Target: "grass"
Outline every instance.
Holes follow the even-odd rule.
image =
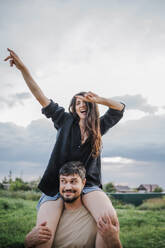
[[[146,211],[138,210],[129,210],[123,209],[125,210],[117,210],[120,224],[121,233],[120,231],[120,236],[123,246],[123,248],[149,248],[147,247],[154,248],[164,248],[165,246],[165,211],[163,210],[158,211],[144,210]]]
[[[144,210],[138,209],[131,205],[123,205],[116,201],[116,207],[119,206],[117,209],[120,225],[120,237],[123,247],[124,248],[165,248],[165,209],[158,210],[154,210],[150,209]],[[24,247],[23,245],[24,239],[26,235],[31,229],[35,225],[36,215],[36,208],[37,201],[27,200],[16,198],[18,199],[2,197],[0,199],[0,248],[19,248]]]
[[[26,201],[22,199],[9,199],[5,198],[0,198],[0,221],[1,225],[0,226],[0,247],[3,248],[19,248],[24,247],[23,244],[25,236],[29,231],[35,224],[36,216],[35,205],[36,207],[36,202],[32,201]]]

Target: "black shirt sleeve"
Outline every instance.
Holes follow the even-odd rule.
[[[100,117],[100,125],[101,135],[103,135],[112,127],[120,121],[120,120],[123,116],[123,114],[125,109],[125,105],[126,104],[122,103],[124,106],[124,108],[120,111],[121,110],[117,110],[110,108],[108,109],[104,115]]]
[[[43,115],[44,114],[47,118],[51,118],[53,122],[56,129],[59,129],[63,124],[67,117],[68,117],[69,113],[65,112],[65,109],[62,107],[61,107],[56,103],[52,100],[49,101],[51,101],[49,105],[45,107],[44,106],[41,110]]]

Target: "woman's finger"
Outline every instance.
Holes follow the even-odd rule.
[[[76,96],[75,97],[80,99],[84,101],[88,100],[86,98],[86,97],[78,95]]]
[[[89,90],[89,94],[94,97],[99,96],[94,93],[90,91]]]
[[[18,57],[16,53],[12,50],[8,48],[8,51],[11,53],[9,54],[15,58],[17,58]]]
[[[13,57],[9,56],[5,58],[4,61],[8,61],[7,60],[12,58]]]
[[[11,53],[15,54],[14,51],[8,48],[6,49]]]
[[[82,99],[83,97],[84,99],[84,96],[78,95],[77,95],[74,97]]]
[[[12,60],[9,61],[11,68],[13,65]]]
[[[14,51],[8,48],[6,49],[10,52],[11,52]]]

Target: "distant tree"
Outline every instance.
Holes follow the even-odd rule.
[[[2,183],[0,183],[0,189],[4,189],[4,187]]]
[[[163,192],[163,188],[162,188],[158,186],[158,187],[155,188],[153,192]]]
[[[41,192],[40,191],[38,187],[38,185],[41,179],[41,177],[38,178],[38,179],[28,182],[28,184],[31,189],[32,190],[37,192]]]
[[[8,184],[8,179],[7,181],[6,175],[2,181],[3,184]]]
[[[16,178],[14,182],[13,180],[10,185],[10,188],[8,188],[12,191],[24,190],[23,191],[31,190],[31,189],[26,182],[25,182],[20,178]]]
[[[114,184],[110,182],[111,183],[107,183],[104,187],[104,188],[106,192],[115,193],[116,191]]]
[[[8,177],[9,179],[9,181],[7,182],[11,183],[12,181],[12,171],[10,169]]]

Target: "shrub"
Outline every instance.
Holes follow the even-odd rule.
[[[158,188],[157,186],[153,192],[163,192],[163,188],[162,188],[158,186]]]
[[[0,183],[0,189],[4,189],[4,187],[2,183]]]
[[[24,181],[20,178],[16,178],[15,181],[11,182],[9,190],[10,189],[12,191],[24,190],[25,191],[30,190],[30,188],[27,183],[23,182]]]
[[[104,188],[105,192],[115,193],[116,192],[115,185],[114,187],[113,183],[109,182],[111,183],[106,183],[108,184],[104,185]]]
[[[0,197],[5,197],[16,198],[20,198],[26,200],[31,200],[35,201],[39,200],[39,199],[41,195],[41,193],[40,192],[30,191],[14,191],[0,190]]]
[[[16,200],[10,201],[7,199],[0,199],[0,207],[1,211],[4,210],[12,210],[10,209],[14,210],[14,209],[16,210],[20,208],[23,208],[24,206],[24,204],[22,200]]]
[[[165,209],[165,197],[161,198],[154,198],[146,200],[138,207],[138,209],[143,210],[158,210]]]

